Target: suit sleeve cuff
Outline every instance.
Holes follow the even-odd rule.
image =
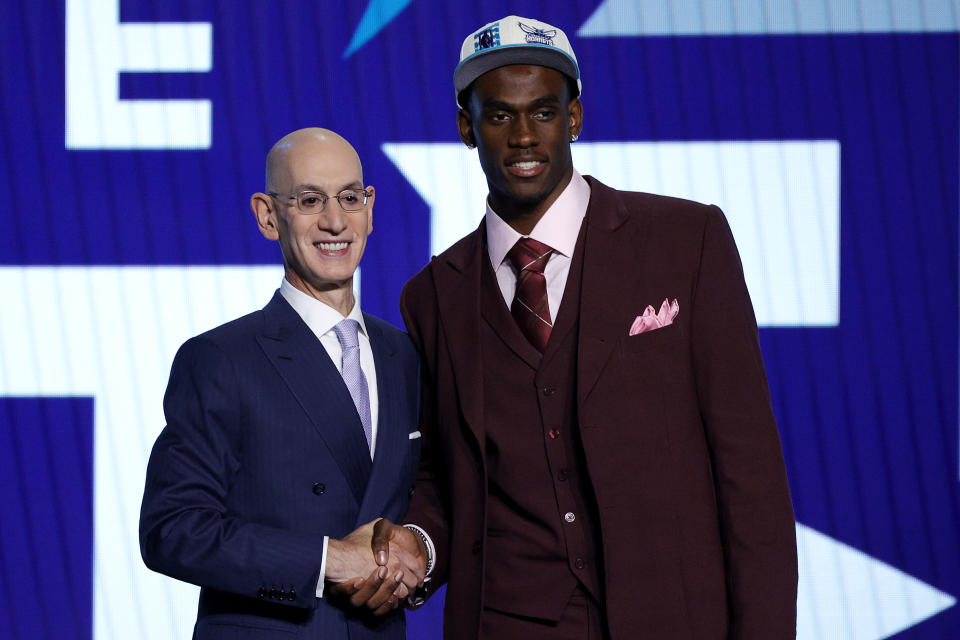
[[[431,538],[426,532],[425,530],[415,524],[405,523],[403,526],[416,532],[424,540],[427,551],[427,565],[428,567],[425,576],[429,576],[432,572],[435,566],[435,562],[436,552],[434,544]]]
[[[316,598],[322,598],[323,596],[325,581],[325,574],[327,555],[329,536],[324,536],[323,540],[322,557],[318,583],[316,589]]]

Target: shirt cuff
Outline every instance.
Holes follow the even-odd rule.
[[[434,544],[431,538],[424,529],[414,524],[406,523],[402,525],[406,528],[413,529],[421,535],[426,545],[428,559],[427,563],[428,567],[425,576],[429,576],[432,572],[436,564],[435,562],[436,552]]]
[[[316,590],[316,597],[319,598],[323,597],[325,582],[325,573],[329,536],[324,536],[323,541],[322,556],[318,582]]]

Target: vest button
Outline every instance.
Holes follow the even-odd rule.
[[[583,559],[579,558],[578,557],[575,561],[574,565],[575,565],[576,569],[582,569],[585,567],[585,563]]]
[[[552,396],[556,391],[557,390],[553,387],[544,387],[542,390],[543,395],[546,396]]]
[[[472,551],[473,555],[479,555],[480,552],[482,547],[480,541],[475,541],[472,546]]]
[[[325,483],[313,483],[312,491],[315,495],[319,496],[325,493]]]
[[[564,520],[569,523],[575,522],[576,518],[576,517],[574,513],[572,512],[567,512],[564,516]]]

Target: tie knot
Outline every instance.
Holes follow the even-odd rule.
[[[546,264],[553,249],[547,245],[528,237],[522,237],[515,244],[506,255],[518,272],[527,271],[531,271],[539,273],[543,273]]]
[[[348,318],[341,321],[333,328],[340,342],[341,348],[345,350],[359,346],[358,332],[359,330],[359,323],[353,319]]]

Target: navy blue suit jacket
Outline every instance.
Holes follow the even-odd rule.
[[[319,639],[405,638],[405,621],[400,610],[382,619],[347,611],[315,596],[321,564],[323,535],[339,538],[380,515],[398,521],[407,509],[420,451],[420,440],[409,436],[418,429],[419,361],[407,335],[373,316],[364,315],[376,366],[379,412],[375,461],[371,461],[359,416],[339,372],[318,339],[278,292],[266,307],[194,338],[183,344],[174,361],[164,401],[166,425],[155,444],[149,461],[140,524],[142,558],[151,569],[202,586],[194,637],[198,639],[288,638]]]

